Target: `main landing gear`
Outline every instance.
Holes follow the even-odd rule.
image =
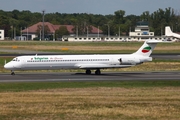
[[[100,75],[101,73],[100,69],[97,69],[95,72],[96,75]],[[91,74],[91,70],[86,70],[86,74],[90,75]]]
[[[86,74],[89,74],[87,75],[91,74],[91,70],[86,70]]]
[[[15,72],[11,70],[11,75],[15,75]]]
[[[101,73],[100,69],[97,69],[95,72],[96,75],[100,75]]]

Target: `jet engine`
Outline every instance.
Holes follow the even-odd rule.
[[[120,65],[135,65],[143,63],[142,61],[141,63],[141,60],[137,58],[121,58],[119,59]]]

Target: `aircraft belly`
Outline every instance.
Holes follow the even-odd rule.
[[[134,66],[135,65],[124,65],[108,63],[72,63],[68,62],[66,63],[31,63],[25,64],[23,68],[20,69],[23,70],[50,70],[65,69],[78,69],[76,68],[85,69],[99,69],[114,68],[122,68]]]
[[[48,70],[59,69],[71,69],[76,68],[73,66],[75,65],[70,63],[68,64],[63,64],[57,63],[59,64],[55,63],[57,64],[52,63],[54,64],[50,63],[52,64],[48,63],[43,63],[45,64],[26,64],[24,68],[21,69],[26,70],[45,70],[50,69]]]
[[[124,68],[133,66],[135,65],[126,65],[112,64],[114,65],[108,64],[77,64],[79,65],[75,65],[82,69],[100,69],[113,68]]]

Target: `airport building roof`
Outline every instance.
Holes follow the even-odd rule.
[[[54,25],[49,22],[44,22],[44,26],[48,26],[48,27],[50,31],[50,33],[53,33],[61,27],[61,26],[65,26],[71,35],[72,34],[75,32],[73,30],[74,26],[72,25]],[[37,23],[23,30],[22,29],[22,33],[26,33],[28,30],[28,33],[36,33],[38,28],[38,26],[42,26],[43,24],[43,22],[38,22],[40,23]],[[97,34],[98,32],[98,28],[97,28],[93,26],[91,26],[92,30],[91,31],[92,34]],[[102,33],[102,30],[99,30],[99,33]]]

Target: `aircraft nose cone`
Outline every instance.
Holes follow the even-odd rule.
[[[4,65],[4,68],[7,69],[12,69],[14,67],[10,64],[8,63]]]

